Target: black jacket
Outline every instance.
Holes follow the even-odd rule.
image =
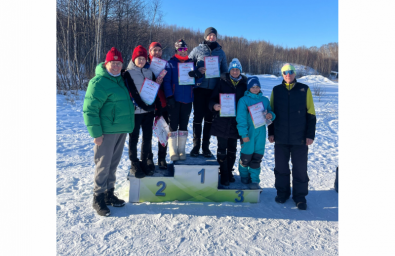
[[[300,83],[295,80],[295,86],[290,90],[288,90],[285,85],[285,81],[281,84],[274,87],[273,90],[273,111],[276,115],[276,118],[271,125],[269,125],[268,130],[269,136],[274,135],[274,139],[276,144],[301,145],[306,145],[306,138],[315,139],[316,116],[308,113],[307,112],[306,100],[308,87],[307,85]]]
[[[236,110],[239,99],[244,96],[244,94],[247,89],[247,77],[242,75],[242,79],[239,82],[236,87],[231,82],[229,73],[223,73],[212,93],[212,95],[209,104],[209,109],[214,112],[213,121],[210,132],[211,135],[226,138],[232,138],[237,139],[240,137],[238,133],[237,126],[236,117],[219,117],[219,111],[215,111],[213,107],[215,104],[219,104],[219,93],[236,93]]]

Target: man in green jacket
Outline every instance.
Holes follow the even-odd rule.
[[[120,207],[125,205],[125,201],[118,199],[114,194],[114,189],[116,178],[115,172],[121,159],[127,133],[131,133],[134,128],[134,105],[130,98],[128,90],[120,74],[123,62],[121,54],[114,46],[107,54],[105,62],[98,65],[95,71],[95,77],[90,80],[85,96],[83,108],[83,113],[84,121],[89,133],[94,139],[94,160],[95,164],[93,209],[94,208],[100,216],[110,216],[110,211],[106,205],[111,205],[115,207]]]

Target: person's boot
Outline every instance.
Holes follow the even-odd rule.
[[[282,204],[286,202],[289,198],[290,197],[284,197],[276,196],[275,199],[276,202]]]
[[[212,154],[210,150],[209,151],[209,147],[210,141],[203,141],[202,145],[202,149],[204,157],[212,157]]]
[[[159,169],[165,170],[167,169],[167,165],[166,158],[158,158],[158,163]]]
[[[141,165],[140,165],[142,169],[145,174],[145,176],[153,176],[154,172],[151,167],[153,165],[155,167],[152,160],[150,159],[146,159],[141,161]]]
[[[235,179],[233,173],[233,168],[236,158],[237,157],[233,155],[229,155],[228,153],[227,157],[228,167],[229,178],[229,182],[233,183],[234,181],[235,183]]]
[[[186,158],[185,147],[187,139],[188,133],[188,131],[180,131],[179,129],[178,134],[178,148],[179,160],[185,160]]]
[[[104,200],[106,205],[110,205],[114,207],[121,207],[125,205],[125,201],[120,199],[115,195],[114,194],[114,188],[113,188],[106,191],[105,194]]]
[[[224,186],[228,186],[230,185],[229,178],[228,168],[226,155],[222,154],[217,154],[217,160],[220,165],[220,174],[221,172],[220,180],[220,184]]]
[[[201,134],[202,128],[201,124],[193,123],[193,147],[191,151],[190,152],[190,156],[193,157],[198,157],[199,155],[200,148],[201,144]]]
[[[304,202],[300,202],[296,203],[297,208],[300,210],[306,210],[307,208],[307,204]]]
[[[259,183],[251,182],[253,183],[249,183],[248,186],[249,188],[253,190],[257,189],[261,189],[261,186],[260,188]]]
[[[176,131],[172,132],[171,131],[170,136],[168,141],[169,149],[170,158],[172,161],[176,161],[179,160],[178,147],[178,137],[177,139],[178,132]]]
[[[103,193],[97,194],[99,195],[94,194],[92,206],[96,211],[98,215],[103,216],[109,216],[111,212],[110,213],[110,209],[106,206],[106,204],[104,200],[105,194]]]
[[[132,162],[130,172],[132,174],[137,178],[144,178],[145,176],[145,174],[140,165],[140,161],[134,161],[136,162]]]

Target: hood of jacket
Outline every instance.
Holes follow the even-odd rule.
[[[258,99],[264,97],[261,91],[257,94],[254,94],[249,91],[246,91],[244,94],[244,95],[254,99]]]

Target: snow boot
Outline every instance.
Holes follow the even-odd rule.
[[[188,133],[188,131],[180,131],[179,129],[178,134],[178,148],[179,160],[185,160],[186,158],[185,147],[187,139]]]
[[[193,157],[197,157],[199,156],[200,146],[200,139],[195,139],[194,137],[193,142],[193,147],[191,151],[190,152],[190,156]]]
[[[202,145],[202,149],[204,157],[211,157],[213,156],[210,150],[209,151],[209,147],[210,141],[203,141]]]
[[[178,147],[178,142],[177,138],[178,132],[176,131],[170,133],[170,137],[168,141],[169,147],[169,152],[171,161],[175,161],[179,160]]]
[[[282,204],[286,202],[289,198],[290,197],[286,198],[278,196],[276,196],[275,199],[276,202]]]
[[[135,161],[137,162],[132,162],[132,167],[131,165],[130,173],[134,175],[136,178],[141,179],[139,178],[144,178],[145,176],[145,174],[140,165],[140,161]]]
[[[251,178],[249,177],[241,177],[241,182],[244,184],[250,184],[251,182]]]
[[[114,188],[107,190],[105,194],[104,200],[106,205],[110,205],[114,207],[121,207],[125,205],[125,201],[118,198],[114,193]]]
[[[144,160],[141,163],[141,167],[143,170],[146,176],[153,176],[155,168],[154,162],[153,162],[152,158],[148,158]]]
[[[307,204],[304,202],[300,202],[296,203],[297,208],[300,210],[306,210],[307,208]]]
[[[248,187],[253,190],[260,189],[262,188],[259,186],[259,183],[250,183],[249,182]]]
[[[166,168],[167,170],[167,163],[165,158],[160,158],[158,159],[158,163],[159,169],[165,170]]]
[[[110,213],[110,209],[106,206],[105,199],[105,194],[103,193],[97,194],[99,195],[94,194],[92,206],[96,211],[98,215],[103,216],[109,216],[111,212]]]
[[[220,174],[221,172],[220,180],[220,184],[224,186],[228,186],[230,185],[229,178],[228,168],[227,164],[227,160],[226,155],[222,154],[217,154],[217,160],[220,165]]]
[[[235,182],[235,179],[233,173],[233,168],[236,158],[236,156],[232,154],[232,156],[231,154],[230,156],[228,151],[227,158],[228,169],[229,177],[229,182],[231,182],[231,183]]]

